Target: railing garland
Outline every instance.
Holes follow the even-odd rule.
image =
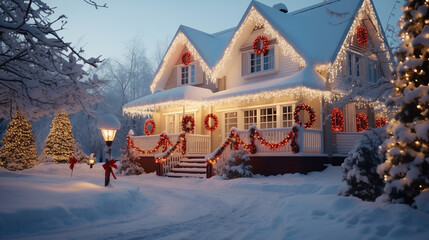
[[[257,152],[255,141],[255,139],[258,139],[262,145],[269,147],[271,149],[277,149],[285,146],[290,141],[292,152],[297,153],[299,152],[299,147],[296,140],[298,135],[298,129],[299,125],[295,123],[292,129],[284,139],[278,143],[271,143],[265,140],[257,130],[256,126],[249,127],[250,144],[247,144],[242,140],[234,129],[231,129],[230,133],[224,143],[218,148],[210,155],[206,156],[206,161],[210,164],[214,165],[219,159],[221,155],[227,146],[231,144],[236,151],[238,149],[238,145],[241,145],[251,153],[253,154]]]
[[[152,149],[148,150],[144,150],[137,147],[133,141],[130,136],[127,136],[127,147],[125,148],[129,149],[130,147],[137,152],[141,154],[149,154],[153,153],[157,151],[161,145],[163,146],[162,150],[164,153],[167,149],[169,145],[170,146],[172,145],[170,140],[165,132],[164,132],[160,134],[160,138],[156,146]]]
[[[181,150],[181,154],[184,155],[185,155],[186,151],[186,134],[185,132],[180,134],[178,139],[175,144],[174,144],[167,149],[167,150],[162,153],[155,156],[155,162],[158,163],[162,163],[166,162],[166,161],[176,149],[180,143],[182,143]]]

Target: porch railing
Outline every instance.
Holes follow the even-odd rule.
[[[300,148],[300,152],[305,153],[322,153],[322,131],[318,129],[310,129],[300,128],[298,132],[298,144]],[[292,129],[293,128],[276,128],[274,129],[258,129],[258,131],[265,140],[269,142],[279,142],[285,138]],[[290,143],[284,146],[277,149],[272,149],[267,146],[263,145],[258,141],[254,141],[257,149],[257,153],[275,152],[278,153],[292,153]],[[237,132],[240,137],[244,142],[248,143],[250,142],[250,138],[247,130],[238,130]]]
[[[188,154],[205,154],[210,152],[210,136],[208,135],[190,134],[186,134],[187,145],[186,146],[187,151],[185,152]],[[130,136],[131,140],[133,141],[135,146],[141,149],[147,150],[148,149],[153,149],[157,145],[160,138],[160,134],[155,135],[145,136]],[[170,140],[171,144],[177,141],[179,134],[168,134],[167,136]],[[153,156],[162,152],[162,146],[158,150],[150,154],[137,154],[143,156]]]

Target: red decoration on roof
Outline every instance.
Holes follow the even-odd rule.
[[[364,46],[366,46],[368,43],[368,34],[366,28],[362,26],[359,26],[357,29],[357,39],[358,43]]]
[[[184,65],[188,65],[191,61],[191,55],[188,51],[186,52],[185,52],[182,54],[181,61]]]
[[[253,49],[256,54],[266,53],[265,52],[267,51],[269,43],[269,41],[267,37],[263,35],[261,35],[256,38],[253,43]],[[260,49],[260,41],[262,41],[262,46]]]

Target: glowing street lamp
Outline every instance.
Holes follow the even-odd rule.
[[[111,158],[111,146],[115,136],[116,132],[116,131],[120,129],[120,123],[119,121],[116,117],[111,114],[107,114],[98,119],[97,125],[96,125],[98,129],[100,129],[107,146],[107,151],[106,162],[108,162]]]
[[[91,153],[89,157],[88,164],[89,162],[90,168],[93,168],[93,166],[95,163],[95,159],[93,155],[95,154],[93,153]]]

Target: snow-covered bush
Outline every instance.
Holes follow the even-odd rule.
[[[144,170],[139,163],[136,162],[137,158],[134,151],[130,150],[120,150],[124,153],[121,156],[120,162],[121,164],[118,170],[119,174],[130,175],[139,175],[145,172],[144,171]]]
[[[343,164],[341,166],[343,174],[343,180],[347,184],[340,191],[340,195],[348,196],[351,195],[359,198],[365,201],[373,201],[383,193],[384,182],[377,172],[377,166],[385,160],[379,155],[379,147],[388,136],[384,127],[380,127],[378,128],[369,130],[364,132],[362,137],[357,142],[349,153]]]
[[[38,157],[38,161],[41,163],[54,163],[54,161],[51,155],[42,154]]]
[[[239,150],[231,152],[227,161],[226,165],[221,169],[220,174],[224,179],[231,179],[243,177],[252,177],[252,174],[253,175],[251,171],[252,167],[249,163],[250,162],[250,158],[246,155],[247,151],[247,150],[243,149],[239,149]]]
[[[77,142],[76,142],[73,156],[77,159],[79,163],[88,163],[89,161],[89,156],[84,153],[82,149],[80,144]]]

